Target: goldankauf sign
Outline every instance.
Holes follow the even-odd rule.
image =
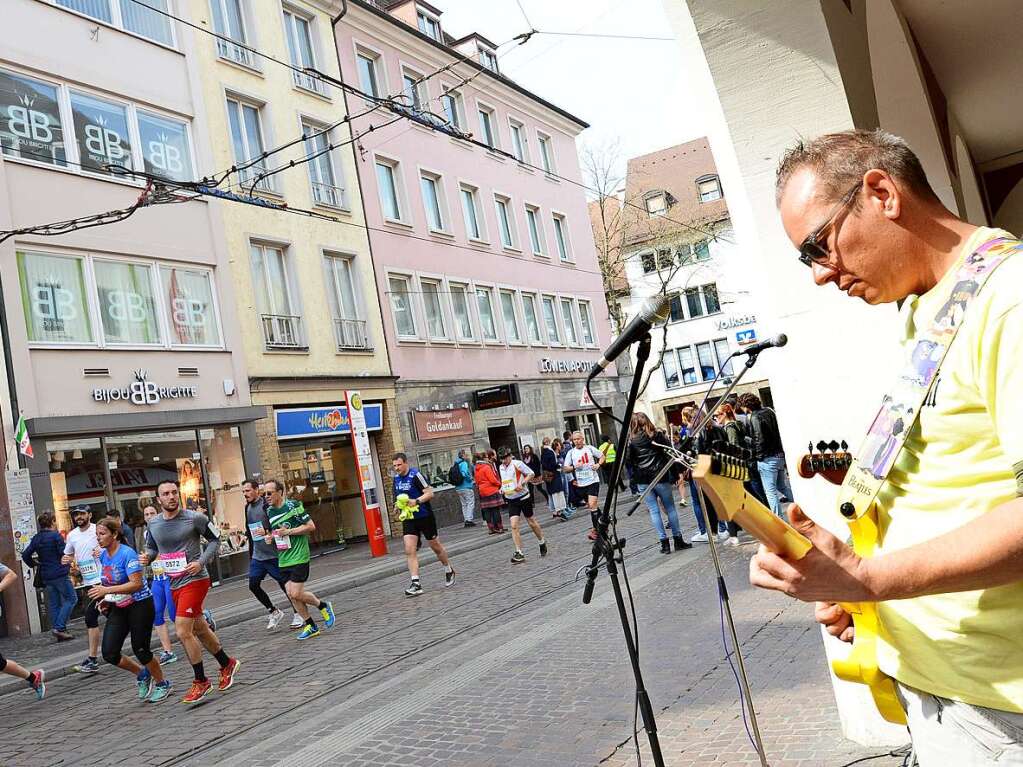
[[[109,387],[97,387],[93,389],[93,399],[97,402],[112,402],[123,401],[142,406],[148,406],[155,405],[165,399],[173,399],[196,398],[198,386],[161,386],[151,381],[147,380],[148,374],[146,370],[135,370],[134,374],[136,380],[127,386],[119,388]]]

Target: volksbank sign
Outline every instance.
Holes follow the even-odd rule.
[[[198,391],[198,386],[160,386],[154,382],[147,380],[148,374],[146,370],[135,370],[134,374],[136,380],[127,386],[119,388],[107,387],[97,387],[93,389],[93,399],[97,402],[117,402],[122,401],[141,406],[150,406],[155,405],[166,399],[187,399],[196,398]]]

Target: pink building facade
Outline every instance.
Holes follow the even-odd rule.
[[[459,449],[486,446],[519,448],[568,429],[583,428],[593,440],[609,429],[583,395],[584,376],[610,338],[608,314],[582,187],[575,138],[588,125],[498,73],[497,47],[477,34],[456,40],[444,33],[439,9],[413,0],[370,3],[354,0],[334,26],[343,79],[363,92],[383,97],[402,94],[409,107],[430,119],[449,124],[500,151],[493,151],[400,118],[382,107],[352,121],[354,133],[375,129],[358,140],[356,153],[391,364],[397,377],[400,416],[411,458],[437,479],[447,470]],[[449,411],[458,428],[416,433],[414,411]],[[594,394],[612,404],[618,397],[617,379],[600,380]],[[353,116],[371,109],[372,102],[348,94],[348,109]],[[490,409],[487,390],[505,386],[491,401],[510,404]]]

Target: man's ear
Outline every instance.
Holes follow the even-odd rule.
[[[903,200],[903,191],[893,177],[885,171],[878,169],[871,169],[864,174],[862,194],[866,197],[868,206],[884,217],[893,220],[898,219],[901,214],[901,204]]]

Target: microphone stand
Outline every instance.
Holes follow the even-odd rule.
[[[639,652],[630,624],[628,612],[619,579],[618,567],[626,539],[610,540],[608,530],[612,523],[619,479],[624,460],[615,461],[603,509],[597,520],[597,538],[593,543],[591,563],[587,569],[587,579],[583,596],[583,604],[590,604],[601,557],[605,560],[607,572],[610,578],[635,679],[637,703],[648,739],[655,767],[664,767],[664,761],[661,751],[653,709],[643,679],[640,665]],[[651,341],[649,333],[644,333],[639,342],[634,376],[623,419],[617,447],[618,455],[624,457],[629,438],[629,426],[638,396],[644,367],[650,353]]]

